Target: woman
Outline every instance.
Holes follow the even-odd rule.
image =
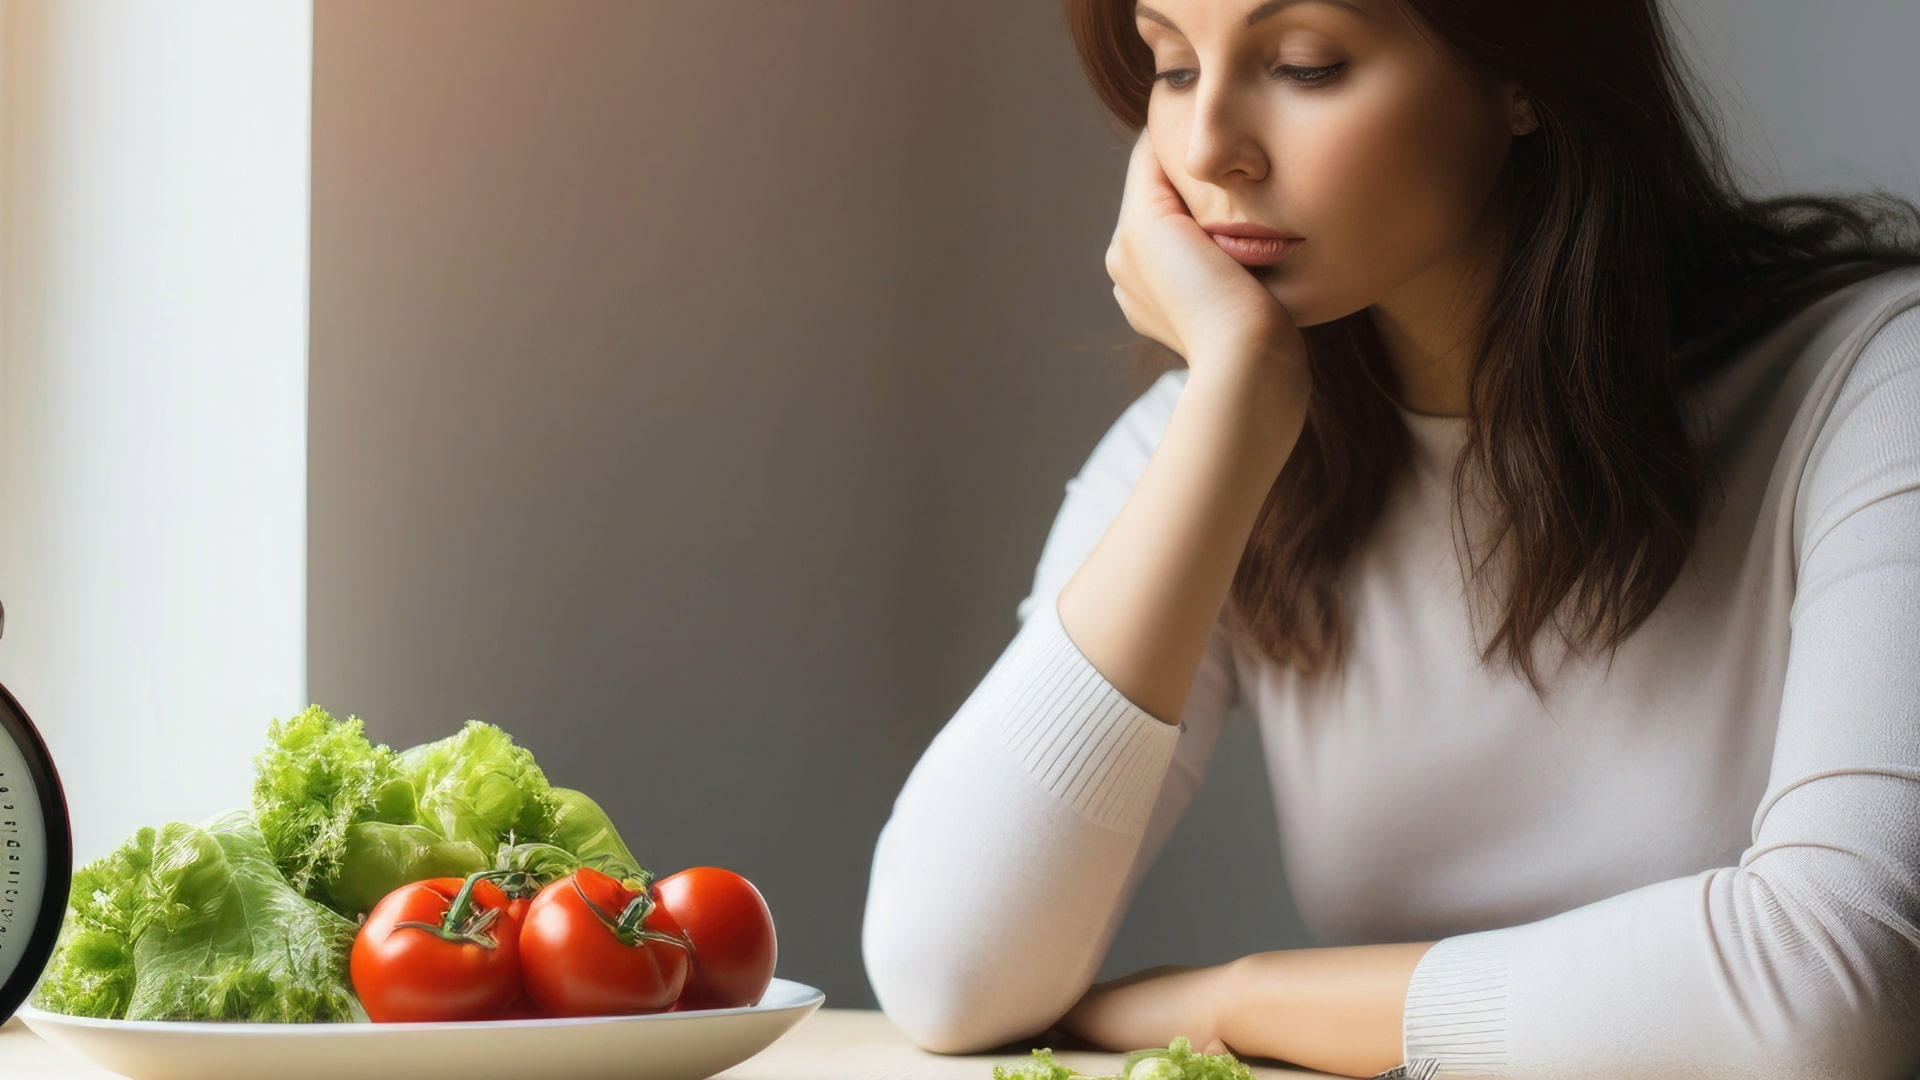
[[[1106,266],[1130,326],[1185,358],[1124,412],[1068,487],[1011,643],[913,769],[877,842],[862,942],[870,980],[889,1017],[928,1050],[975,1053],[1039,1033],[1125,1050],[1172,1039],[1352,1076],[1437,1070],[1437,1076],[1904,1077],[1920,1065],[1920,248],[1879,235],[1899,201],[1743,198],[1650,0],[1147,0],[1067,0],[1068,20],[1097,93],[1137,138]],[[1262,953],[1210,967],[1166,966],[1089,987],[1134,891],[1200,783],[1228,708],[1240,702],[1260,727],[1297,907],[1322,948]]]

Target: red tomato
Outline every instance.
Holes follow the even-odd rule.
[[[665,878],[654,884],[654,893],[689,937],[693,947],[692,968],[686,985],[674,1007],[675,1011],[756,1005],[773,979],[777,953],[774,925],[768,906],[758,889],[738,873],[715,867],[694,867]]]
[[[350,977],[355,991],[373,1022],[484,1020],[494,1018],[520,993],[519,924],[509,916],[506,893],[481,873],[464,878],[444,877],[415,882],[400,887],[377,903],[357,933],[350,952]]]
[[[511,920],[517,940],[527,912],[538,890],[529,875],[518,872],[501,877],[501,882],[508,900],[507,918]],[[545,1016],[528,996],[523,985],[519,986],[515,1000],[495,1018],[501,1020],[539,1019]]]
[[[516,1000],[493,1019],[499,1020],[519,1020],[544,1018],[545,1014],[523,993]]]
[[[527,995],[548,1016],[616,1015],[665,1011],[672,1005],[686,983],[690,947],[674,917],[647,892],[636,891],[598,870],[583,867],[543,887],[528,909],[520,938],[523,980]]]
[[[515,928],[516,939],[520,927],[524,925],[526,914],[538,889],[527,875],[514,872],[503,873],[499,880],[506,899],[506,911],[503,917],[511,922]]]

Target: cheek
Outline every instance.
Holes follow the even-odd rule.
[[[1301,233],[1323,241],[1317,254],[1329,274],[1374,282],[1410,275],[1468,237],[1488,186],[1485,135],[1476,126],[1476,107],[1462,100],[1458,88],[1437,85],[1429,78],[1381,78],[1301,120],[1289,144],[1293,197],[1287,203],[1302,208]]]

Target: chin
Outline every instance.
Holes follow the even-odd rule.
[[[1369,299],[1353,300],[1351,296],[1329,295],[1324,281],[1302,276],[1298,267],[1289,267],[1286,273],[1274,274],[1270,272],[1273,268],[1261,268],[1267,272],[1255,274],[1293,318],[1296,327],[1302,328],[1329,323],[1345,318],[1372,305],[1376,301]]]
[[[1303,327],[1330,320],[1323,314],[1324,305],[1316,299],[1298,278],[1298,273],[1274,273],[1275,267],[1264,267],[1255,269],[1255,276],[1282,305],[1287,311],[1297,327]]]

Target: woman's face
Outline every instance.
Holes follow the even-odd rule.
[[[1484,213],[1514,132],[1511,87],[1493,85],[1465,70],[1394,0],[1147,0],[1135,6],[1136,26],[1153,55],[1155,78],[1148,108],[1148,135],[1164,171],[1200,224],[1253,223],[1306,241],[1277,265],[1255,271],[1301,326],[1327,322],[1374,304],[1430,309],[1456,287],[1499,225]]]

